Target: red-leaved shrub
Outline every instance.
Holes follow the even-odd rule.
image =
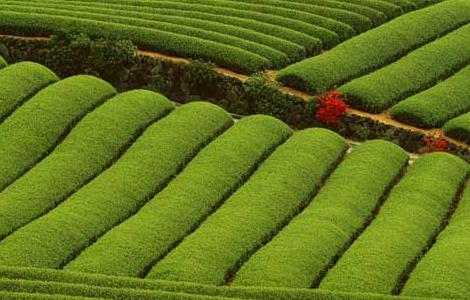
[[[316,97],[317,103],[316,120],[321,123],[328,124],[326,125],[334,124],[338,124],[343,116],[346,112],[347,106],[342,97],[343,97],[341,93],[337,91],[331,91],[320,95]]]
[[[449,145],[447,141],[443,135],[440,135],[436,137],[425,137],[423,140],[426,145],[422,148],[420,149],[420,153],[441,152],[446,152],[450,150]]]

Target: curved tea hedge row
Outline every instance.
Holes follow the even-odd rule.
[[[461,262],[468,262],[470,259],[468,250],[470,245],[470,238],[469,234],[470,222],[470,212],[469,208],[470,198],[470,189],[467,188],[449,224],[441,234],[437,237],[437,241],[433,247],[416,266],[404,288],[402,293],[403,295],[427,297],[449,297],[466,299],[470,294],[470,287],[468,284],[470,276],[470,268]]]
[[[265,242],[303,206],[308,202],[328,173],[341,158],[347,147],[343,139],[329,131],[321,129],[308,129],[296,133],[270,156],[244,185],[237,191],[193,233],[189,235],[172,251],[152,268],[146,277],[148,278],[195,282],[209,284],[222,285],[230,274],[235,271],[254,250]]]
[[[408,158],[407,154],[396,145],[382,141],[371,141],[358,146],[335,170],[309,206],[295,218],[269,243],[252,256],[242,267],[235,277],[232,285],[253,286],[267,286],[308,288],[312,286],[316,280],[322,276],[325,269],[356,234],[371,216],[375,207],[379,204],[381,198],[399,175]],[[370,183],[370,178],[375,178],[374,185]]]
[[[382,67],[411,51],[465,24],[470,22],[470,3],[465,0],[449,0],[399,17],[385,24],[347,41],[323,54],[292,65],[280,71],[277,78],[280,82],[293,87],[313,93],[325,91],[372,71]]]
[[[51,151],[68,130],[88,112],[102,103],[116,93],[115,89],[107,83],[95,77],[83,75],[68,78],[50,85],[36,94],[23,105],[16,110],[5,120],[0,125],[0,164],[2,168],[0,175],[0,190],[4,189],[10,183],[20,176]]]
[[[470,112],[468,112],[451,120],[444,125],[443,130],[446,135],[463,141],[470,144]]]
[[[201,151],[169,185],[148,202],[144,207],[133,216],[111,230],[64,268],[68,270],[127,276],[136,276],[147,273],[156,261],[170,251],[172,246],[189,234],[201,222],[214,211],[240,186],[271,151],[287,138],[291,131],[284,123],[271,117],[261,116],[251,116],[241,120]]]
[[[459,191],[466,180],[470,170],[468,164],[462,160],[446,153],[432,153],[419,158],[409,169],[403,178],[393,189],[375,219],[343,255],[335,266],[326,274],[319,287],[328,290],[367,292],[390,294],[399,292],[403,280],[413,265],[413,261],[418,259],[446,221],[449,212],[455,204],[459,197]]]
[[[0,69],[3,68],[8,65],[4,58],[1,56],[0,57]]]
[[[100,173],[116,160],[147,126],[173,109],[173,105],[170,101],[156,93],[142,90],[136,90],[121,94],[109,100],[82,119],[52,153],[0,193],[0,238],[4,237],[21,226],[43,215]]]
[[[26,101],[37,92],[47,86],[59,80],[59,77],[50,70],[42,65],[31,62],[23,62],[11,65],[0,70],[0,123],[25,101]]]
[[[0,241],[0,265],[16,265],[58,268],[64,265],[98,237],[134,213],[167,184],[201,148],[233,123],[230,115],[217,106],[204,102],[195,102],[183,106],[148,128],[144,132],[119,160],[93,180],[68,198],[55,208],[45,215],[24,226]],[[42,235],[41,239],[34,238]]]
[[[447,121],[464,113],[470,111],[470,64],[457,73],[453,76],[422,92],[409,97],[392,107],[390,113],[392,117],[402,122],[424,128],[433,128],[443,126]]]
[[[318,2],[304,2],[272,0],[246,0],[240,1],[210,0],[199,0],[195,1],[183,0],[155,1],[141,0],[137,1],[87,0],[74,1],[4,0],[0,5],[0,25],[10,32],[19,33],[41,33],[46,34],[64,30],[84,32],[91,35],[130,39],[140,46],[169,54],[209,60],[226,67],[239,71],[250,73],[269,68],[279,68],[318,53],[322,49],[328,49],[351,37],[381,24],[407,10],[394,3],[353,3],[325,0]]]
[[[410,95],[414,94],[434,85],[442,79],[451,75],[463,67],[470,63],[470,23],[410,53],[398,61],[369,74],[351,81],[341,86],[338,90],[346,96],[350,104],[370,112],[381,112]]]

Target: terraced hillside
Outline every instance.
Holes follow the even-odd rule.
[[[401,122],[422,128],[443,128],[446,135],[470,143],[470,87],[469,83],[470,45],[470,2],[465,0],[449,0],[402,16],[345,42],[324,54],[292,65],[280,71],[278,79],[285,84],[314,93],[336,88],[346,95],[349,103],[354,107],[368,112],[379,113],[386,111],[395,119]]]
[[[249,73],[265,69],[277,69],[316,54],[325,49],[329,49],[353,36],[375,27],[409,11],[424,7],[443,0],[305,0],[173,0],[169,1],[143,0],[82,0],[78,1],[64,0],[5,0],[0,3],[0,26],[2,30],[14,33],[48,34],[63,30],[78,31],[93,35],[130,39],[141,47],[169,54],[192,58],[202,58],[237,71]]]
[[[59,80],[48,68],[24,61],[0,69],[0,82],[5,86],[1,95],[0,116],[5,116],[0,123],[0,298],[6,299],[411,299],[415,297],[470,298],[469,260],[467,246],[466,212],[470,199],[467,184],[470,168],[463,160],[447,153],[433,153],[411,160],[408,154],[395,144],[381,140],[369,141],[352,148],[342,137],[326,129],[316,128],[294,131],[281,121],[269,116],[255,115],[235,120],[222,108],[206,102],[195,102],[177,106],[162,95],[146,90],[134,90],[118,94],[108,83],[91,76],[76,76]]]

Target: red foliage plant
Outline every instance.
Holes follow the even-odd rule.
[[[328,125],[333,124],[338,124],[343,116],[346,112],[347,106],[343,99],[343,95],[337,91],[332,91],[316,96],[317,101],[317,105],[316,118],[317,121]]]
[[[425,146],[420,149],[420,153],[441,152],[446,152],[450,150],[449,145],[447,141],[443,135],[442,134],[435,137],[425,137],[423,140],[425,144]]]

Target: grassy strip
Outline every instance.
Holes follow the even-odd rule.
[[[341,163],[328,179],[318,194],[304,211],[300,214],[269,243],[252,256],[236,275],[232,285],[243,286],[270,286],[300,288],[309,288],[334,259],[336,255],[354,238],[356,234],[371,217],[375,208],[379,205],[381,198],[395,181],[408,159],[406,152],[392,143],[381,141],[372,141],[360,145]]]
[[[285,65],[289,63],[289,59],[286,54],[273,48],[244,39],[204,29],[195,28],[187,25],[188,21],[175,20],[174,17],[168,16],[156,18],[152,20],[145,20],[132,17],[125,17],[126,13],[114,15],[108,12],[104,12],[100,9],[86,8],[79,9],[66,7],[61,9],[62,5],[45,5],[53,8],[44,7],[40,7],[44,4],[31,4],[28,2],[23,2],[19,5],[12,5],[2,2],[0,9],[7,11],[38,14],[48,16],[57,16],[74,18],[82,20],[106,22],[107,23],[128,25],[146,29],[153,29],[170,33],[179,34],[185,36],[198,38],[202,40],[210,41],[231,47],[235,47],[267,59],[270,63],[265,67],[272,68],[277,68]]]
[[[392,107],[389,111],[392,117],[404,123],[413,125],[422,128],[431,128],[440,127],[447,121],[459,115],[470,111],[470,65],[448,79],[427,90],[412,96],[404,100]]]
[[[190,160],[205,145],[233,123],[231,117],[221,108],[206,102],[193,102],[177,109],[166,117],[148,128],[117,162],[46,215],[20,228],[0,242],[0,265],[37,266],[53,268],[60,268],[107,231],[132,215],[167,184]]]
[[[148,8],[146,11],[122,10],[128,6],[120,6],[120,9],[107,6],[95,6],[94,4],[86,3],[77,4],[66,1],[57,2],[55,1],[48,2],[32,0],[26,1],[5,1],[1,4],[21,4],[21,6],[32,6],[73,11],[75,13],[82,12],[91,13],[93,14],[79,14],[86,18],[146,27],[186,34],[242,48],[249,51],[253,52],[272,60],[274,65],[284,65],[290,62],[297,61],[306,57],[306,51],[303,47],[288,41],[273,36],[258,32],[238,26],[229,25],[218,22],[189,18],[183,14],[183,16],[172,15],[165,11],[159,11],[154,8],[151,14]],[[108,15],[108,19],[103,17]]]
[[[288,219],[292,217],[317,189],[334,164],[340,159],[347,146],[343,139],[328,130],[320,129],[311,129],[298,132],[272,154],[246,183],[237,191],[193,233],[164,258],[149,272],[147,278],[207,283],[219,285],[224,284],[227,276],[237,268],[258,247],[268,240]]]
[[[470,276],[470,269],[469,265],[470,257],[468,250],[470,246],[469,230],[470,226],[470,188],[467,188],[453,216],[448,225],[437,238],[435,244],[418,264],[412,273],[402,292],[403,295],[425,297],[434,297],[466,299],[470,298],[470,287],[468,284]]]
[[[390,296],[377,294],[332,292],[324,290],[272,288],[266,287],[221,287],[188,283],[153,280],[145,280],[132,278],[95,275],[84,273],[76,273],[62,272],[50,269],[44,269],[37,271],[32,271],[33,276],[25,276],[22,280],[14,271],[8,273],[6,278],[0,279],[0,293],[19,293],[28,291],[38,296],[65,297],[93,297],[93,299],[105,297],[109,299],[124,300],[145,299],[251,299],[274,300],[374,300],[415,300],[420,298]],[[58,280],[39,281],[38,274],[49,274],[54,271],[65,276],[58,275]],[[95,279],[99,278],[95,285],[80,283],[82,279],[91,279],[90,275]],[[75,283],[67,282],[71,279],[77,279]],[[425,298],[430,300],[435,298]]]
[[[273,118],[264,116],[251,116],[243,119],[205,148],[189,163],[180,175],[176,178],[161,192],[152,199],[136,214],[110,231],[64,268],[71,271],[91,272],[125,276],[137,276],[147,273],[157,260],[165,255],[180,241],[193,230],[209,215],[217,209],[243,182],[247,180],[261,161],[289,136],[291,131],[287,125]]]
[[[319,288],[336,291],[355,291],[391,294],[395,292],[396,287],[400,285],[403,277],[415,260],[429,244],[430,239],[436,234],[445,220],[469,172],[468,164],[455,156],[445,153],[432,153],[424,156],[415,161],[398,185],[391,192],[374,221],[352,245],[339,260],[337,264],[328,272],[321,283]]]
[[[114,97],[82,119],[64,140],[53,152],[20,178],[6,188],[0,195],[0,238],[4,237],[16,229],[46,213],[101,172],[115,161],[124,152],[149,124],[167,113],[173,108],[173,104],[161,95],[149,91],[135,90]]]
[[[356,79],[340,87],[339,90],[346,95],[348,102],[353,106],[369,112],[381,112],[409,96],[433,86],[441,80],[450,76],[463,67],[470,63],[470,23],[439,39],[420,48],[410,53],[403,58],[381,69],[362,77]]]
[[[68,17],[64,17],[59,15],[48,15],[0,10],[0,24],[6,28],[12,28],[17,32],[43,32],[44,34],[60,32],[64,30],[82,32],[92,36],[106,36],[110,38],[129,39],[133,41],[141,47],[159,51],[168,54],[203,59],[214,62],[221,66],[230,68],[236,71],[250,73],[261,70],[269,66],[269,60],[263,57],[237,47],[230,46],[203,39],[165,31],[121,24]]]
[[[391,63],[408,52],[435,39],[440,36],[470,21],[470,3],[466,0],[448,0],[430,7],[406,14],[341,44],[334,49],[316,57],[305,60],[282,69],[279,73],[277,79],[284,84],[313,93],[322,92]]]
[[[260,12],[266,14],[300,21],[301,22],[312,25],[318,28],[318,33],[323,33],[323,36],[318,36],[327,48],[332,47],[334,40],[329,39],[333,37],[329,32],[333,32],[339,37],[340,41],[349,38],[355,34],[354,29],[346,24],[327,17],[324,17],[320,15],[293,9],[286,8],[277,6],[275,7],[264,5],[248,3],[244,1],[210,0],[198,0],[198,3],[208,5],[227,8],[238,9],[249,11]],[[195,3],[191,0],[171,0],[172,2],[189,3]]]
[[[470,143],[470,112],[469,112],[450,120],[444,124],[443,129],[444,133],[448,136],[464,142],[466,143]]]
[[[18,107],[40,90],[50,84],[59,80],[56,74],[44,66],[31,62],[22,62],[20,63],[14,64],[0,70],[0,123]]]
[[[42,90],[14,112],[0,126],[0,165],[2,169],[0,176],[0,191],[24,173],[46,155],[54,147],[73,125],[87,113],[116,93],[115,89],[107,83],[94,77],[82,75],[68,78],[53,84]]]
[[[333,8],[352,12],[368,18],[373,26],[377,26],[387,21],[387,16],[383,13],[378,10],[368,7],[360,5],[355,4],[351,2],[344,2],[333,0],[318,0],[314,1],[306,0],[287,0],[283,3],[291,2],[289,3],[294,3],[312,5]]]
[[[204,12],[217,14],[223,16],[228,16],[252,19],[266,23],[285,27],[302,33],[318,39],[322,42],[324,48],[330,48],[339,43],[340,41],[339,36],[333,31],[293,18],[246,9],[240,9],[238,5],[233,5],[230,7],[213,5],[212,1],[203,3],[191,1],[163,1],[141,0],[83,0],[81,1],[96,2],[125,4],[143,7],[160,8],[182,8],[186,10],[190,9],[194,11]]]
[[[294,10],[324,17],[334,20],[347,25],[354,29],[355,33],[359,33],[367,30],[372,27],[372,23],[370,19],[359,14],[346,10],[334,8],[311,4],[294,3],[294,2],[275,0],[230,0],[231,2],[242,3],[249,3],[282,8],[290,10]],[[350,37],[351,32],[349,28],[346,30],[336,31],[341,38],[346,39]]]

